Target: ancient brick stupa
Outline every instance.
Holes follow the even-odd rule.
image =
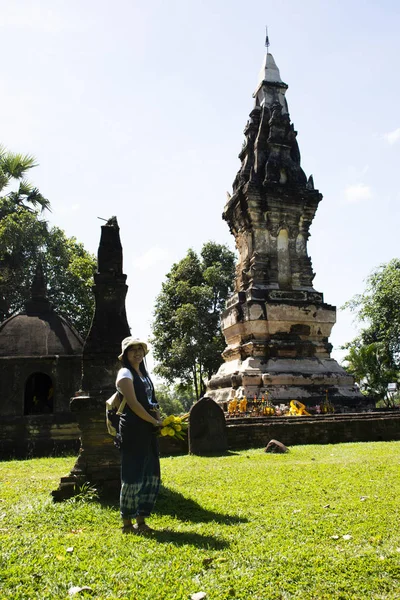
[[[48,299],[46,282],[41,261],[38,262],[32,284],[30,298],[26,301],[23,309],[0,324],[0,417],[2,426],[0,428],[0,457],[38,455],[44,455],[68,449],[77,449],[79,431],[75,419],[69,409],[70,398],[80,384],[83,341],[79,334],[74,328],[57,310]]]
[[[120,484],[120,457],[106,428],[105,421],[105,402],[115,391],[115,379],[119,366],[117,357],[120,352],[122,338],[130,336],[125,307],[125,300],[127,291],[126,276],[122,270],[122,251],[117,220],[113,216],[102,228],[101,238],[98,253],[98,268],[94,278],[95,312],[91,327],[83,348],[82,363],[82,379],[81,388],[71,400],[71,410],[75,415],[81,431],[81,446],[78,459],[69,476],[62,478],[58,489],[53,492],[54,500],[61,500],[75,494],[80,485],[86,482],[99,486],[99,490],[106,492],[118,489]]]
[[[337,410],[353,410],[364,402],[352,379],[330,355],[329,335],[336,320],[336,308],[324,302],[323,294],[314,289],[312,264],[307,252],[309,229],[322,196],[314,187],[312,175],[308,180],[300,165],[300,154],[293,125],[290,120],[285,94],[288,87],[282,80],[272,55],[267,52],[254,95],[255,103],[244,131],[246,138],[240,153],[241,167],[233,183],[233,193],[226,203],[223,214],[235,239],[239,255],[235,281],[235,292],[228,301],[222,320],[222,327],[227,346],[223,354],[225,362],[208,383],[207,395],[221,404],[235,396],[260,397],[267,392],[274,404],[296,399],[313,406],[328,398]]]

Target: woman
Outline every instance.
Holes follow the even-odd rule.
[[[154,387],[149,377],[143,359],[148,352],[147,343],[128,336],[121,342],[121,353],[118,358],[122,362],[123,366],[117,374],[116,385],[126,400],[126,405],[121,415],[119,432],[121,440],[121,479],[120,510],[123,523],[122,533],[150,533],[152,530],[145,521],[152,511],[158,494],[160,483],[160,466],[158,448],[157,429],[162,423],[155,398]]]

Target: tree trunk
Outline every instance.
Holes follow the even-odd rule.
[[[196,396],[196,400],[199,400],[198,384],[197,380],[196,363],[195,363],[193,367],[193,377],[195,389]]]
[[[202,366],[200,362],[199,367],[199,379],[200,397],[201,397],[204,395],[205,391],[205,386],[203,380],[203,375]]]

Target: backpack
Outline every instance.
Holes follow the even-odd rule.
[[[108,432],[111,436],[116,437],[119,430],[119,426],[120,416],[126,404],[126,400],[118,390],[106,401],[106,424]]]

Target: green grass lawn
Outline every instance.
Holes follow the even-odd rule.
[[[267,455],[261,450],[249,450],[218,457],[185,456],[162,459],[163,488],[154,514],[148,522],[159,531],[151,538],[121,534],[118,506],[91,501],[89,497],[54,505],[49,493],[58,486],[60,476],[67,474],[75,461],[74,457],[0,462],[0,599],[67,599],[72,586],[89,586],[93,591],[79,592],[74,598],[120,598],[140,600],[187,599],[196,592],[205,591],[208,600],[348,599],[400,599],[400,442],[293,447],[287,455]]]

